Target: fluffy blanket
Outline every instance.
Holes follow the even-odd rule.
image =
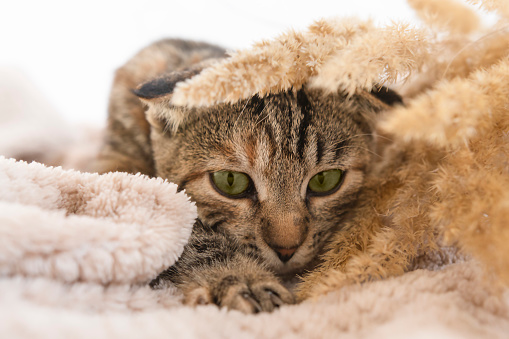
[[[473,260],[443,266],[454,259],[454,253],[448,258],[430,256],[422,259],[421,266],[426,267],[393,279],[344,288],[339,291],[297,305],[284,307],[271,314],[249,315],[221,310],[214,306],[205,306],[194,309],[181,306],[179,292],[173,289],[153,291],[145,284],[161,270],[176,261],[189,235],[197,210],[183,193],[176,193],[175,185],[156,179],[117,173],[102,175],[82,173],[0,158],[0,315],[2,322],[0,338],[72,338],[200,337],[215,338],[264,337],[268,338],[317,337],[381,337],[435,336],[504,338],[509,331],[508,299],[490,293],[483,282],[481,270]]]

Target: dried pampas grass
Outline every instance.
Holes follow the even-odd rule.
[[[473,8],[457,0],[408,0],[410,4],[424,21],[424,27],[416,27],[403,23],[396,23],[383,27],[376,27],[372,22],[346,18],[316,21],[304,32],[289,31],[272,40],[255,44],[251,49],[238,51],[222,62],[207,68],[200,74],[177,85],[169,104],[177,106],[195,107],[224,103],[231,103],[248,98],[255,94],[262,96],[292,88],[298,89],[305,84],[328,91],[342,90],[352,93],[356,90],[397,83],[397,87],[407,96],[413,96],[433,86],[437,81],[467,75],[477,69],[490,66],[507,54],[509,38],[503,16],[496,25],[486,28],[481,25],[481,20]],[[504,11],[505,1],[475,1],[478,6],[492,10]]]
[[[342,88],[352,94],[357,88],[370,88],[375,84],[382,85],[395,82],[409,76],[414,69],[418,69],[430,56],[426,30],[414,28],[407,24],[397,23],[382,29],[377,28],[369,21],[365,22],[352,18],[347,19],[320,20],[311,25],[306,32],[288,32],[271,41],[265,41],[255,45],[249,50],[238,51],[226,60],[205,70],[199,75],[177,85],[171,101],[172,105],[189,107],[204,106],[220,103],[231,103],[248,98],[256,94],[260,96],[287,90],[291,88],[298,89],[308,82],[313,86],[329,91],[333,91]]]
[[[424,140],[439,147],[449,147],[466,145],[471,137],[479,133],[485,133],[493,128],[494,120],[507,114],[507,108],[509,104],[509,59],[506,58],[496,65],[487,70],[480,70],[465,78],[457,77],[450,81],[440,83],[432,90],[426,92],[409,102],[408,107],[395,109],[388,119],[379,125],[383,130],[407,141]]]
[[[455,34],[466,34],[476,31],[480,26],[480,19],[474,11],[457,0],[407,0],[408,4],[414,8],[419,18],[425,22],[430,27],[437,31],[443,30]]]
[[[323,89],[328,92],[334,92],[339,89],[352,94],[359,89],[370,89],[375,85],[381,86],[394,83],[399,80],[403,80],[412,74],[414,70],[421,68],[425,61],[429,59],[430,53],[425,31],[411,27],[407,24],[396,23],[392,25],[381,29],[375,29],[357,38],[344,48],[335,52],[323,65],[317,75],[308,80],[311,87]]]
[[[176,106],[203,106],[225,102],[231,103],[248,98],[256,94],[262,96],[292,88],[299,88],[312,76],[316,75],[320,67],[329,57],[333,52],[342,49],[358,36],[374,30],[372,23],[353,19],[322,21],[315,22],[305,33],[291,31],[271,41],[265,41],[254,45],[252,49],[235,52],[227,60],[205,70],[198,76],[178,84],[174,92],[171,103]]]
[[[356,217],[346,223],[333,238],[321,266],[303,278],[299,288],[301,298],[312,297],[346,285],[398,275],[417,267],[423,256],[438,255],[446,264],[458,256],[446,253],[458,250],[482,263],[492,286],[509,286],[509,224],[509,113],[509,7],[506,1],[469,1],[471,5],[452,0],[408,0],[425,25],[421,29],[397,22],[382,28],[352,18],[318,21],[303,32],[288,32],[275,39],[254,45],[252,49],[236,52],[229,58],[204,70],[200,75],[178,84],[169,105],[192,107],[227,102],[231,103],[256,95],[262,95],[305,86],[312,86],[328,92],[343,91],[351,94],[383,85],[391,85],[404,95],[406,106],[397,108],[385,116],[379,124],[379,131],[385,144],[382,160],[372,164]],[[499,20],[491,26],[483,24],[475,7],[496,12]]]
[[[505,18],[509,18],[509,3],[505,0],[469,0],[467,1],[482,8],[488,11],[492,11],[496,12],[500,15]]]

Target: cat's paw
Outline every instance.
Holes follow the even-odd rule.
[[[229,275],[215,281],[217,282],[208,286],[195,286],[192,288],[184,290],[184,302],[189,305],[215,304],[222,307],[247,313],[270,312],[283,305],[295,303],[295,299],[292,293],[275,279],[266,279],[260,278],[256,279],[242,279],[236,276]]]
[[[294,304],[294,297],[286,288],[276,281],[265,281],[243,282],[232,280],[233,277],[226,277],[222,286],[216,291],[220,296],[219,305],[231,309],[235,309],[247,313],[270,312],[279,307],[285,304]]]

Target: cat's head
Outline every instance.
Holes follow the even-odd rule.
[[[137,94],[150,104],[146,118],[153,124],[151,137],[157,175],[176,183],[196,202],[200,220],[211,228],[226,232],[254,249],[272,269],[281,274],[300,272],[315,258],[331,234],[340,227],[344,219],[354,206],[358,192],[362,186],[365,170],[371,160],[373,138],[372,131],[375,115],[389,106],[379,98],[364,91],[349,98],[340,93],[328,94],[307,88],[270,95],[264,98],[256,96],[234,104],[222,104],[207,108],[191,109],[170,106],[169,101],[177,76],[171,75],[138,87]],[[187,116],[184,123],[172,128],[172,114]],[[378,94],[389,101],[398,99],[392,92]]]

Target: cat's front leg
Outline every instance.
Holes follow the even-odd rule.
[[[257,313],[263,311],[269,312],[285,304],[293,304],[295,299],[292,293],[285,288],[273,272],[266,268],[256,255],[227,235],[205,230],[198,221],[194,228],[192,236],[182,255],[176,264],[165,271],[150,283],[153,288],[163,288],[167,282],[171,282],[181,289],[184,295],[184,302],[189,305],[212,304],[241,311],[245,313]]]

